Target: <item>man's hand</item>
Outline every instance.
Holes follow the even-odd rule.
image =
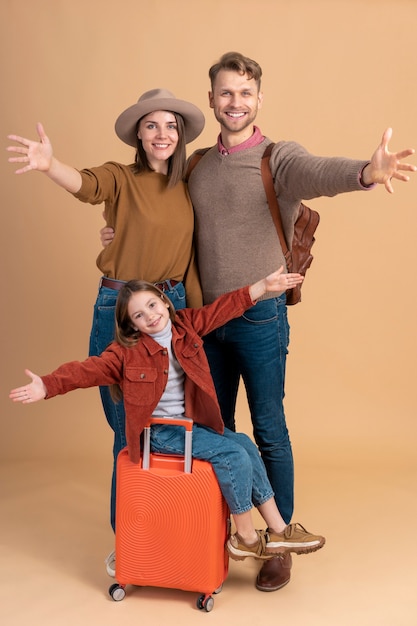
[[[392,129],[388,128],[383,134],[381,143],[374,153],[369,164],[364,169],[362,173],[362,183],[366,186],[373,184],[383,184],[389,193],[395,192],[390,181],[394,178],[407,183],[410,177],[403,173],[405,171],[416,172],[417,166],[407,163],[403,163],[402,160],[415,153],[415,149],[406,149],[396,153],[389,152],[388,148],[388,144],[392,136]]]
[[[114,230],[113,228],[109,227],[105,226],[107,227],[103,227],[100,231],[100,240],[103,247],[105,247],[110,244],[113,240],[115,235]]]

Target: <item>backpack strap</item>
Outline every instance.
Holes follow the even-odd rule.
[[[271,142],[266,148],[262,157],[261,164],[261,173],[271,215],[274,222],[281,246],[287,265],[288,271],[290,271],[291,263],[291,252],[289,251],[283,230],[281,215],[278,202],[275,191],[273,181],[271,170],[269,164],[270,155],[275,144]]]
[[[211,145],[210,147],[208,147],[196,150],[190,158],[185,176],[184,177],[184,182],[188,182],[190,176],[192,171],[197,164],[207,151],[211,149]]]

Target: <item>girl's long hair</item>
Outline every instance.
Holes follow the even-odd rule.
[[[141,280],[130,280],[122,286],[119,292],[116,304],[115,317],[115,341],[125,347],[132,347],[140,341],[141,336],[141,332],[134,328],[128,312],[128,305],[133,294],[139,292],[149,292],[155,295],[168,305],[170,319],[174,322],[175,316],[175,309],[169,298],[157,287],[153,284],[149,282]],[[122,399],[122,393],[119,385],[110,385],[110,391],[113,401],[117,402]]]
[[[168,161],[168,188],[174,187],[183,179],[185,174],[186,154],[185,128],[183,118],[179,113],[171,112],[174,116],[176,120],[178,136],[178,144],[173,154]],[[137,141],[135,161],[135,172],[138,173],[145,171],[153,171],[148,162],[146,154],[141,141],[137,136]],[[137,123],[137,130],[139,129],[140,118]]]

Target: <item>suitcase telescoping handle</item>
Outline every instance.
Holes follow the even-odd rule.
[[[148,470],[150,466],[150,429],[153,424],[159,424],[183,426],[185,430],[184,467],[184,473],[191,473],[192,453],[192,434],[193,420],[190,418],[186,418],[152,417],[148,425],[144,427],[143,450],[142,469]]]

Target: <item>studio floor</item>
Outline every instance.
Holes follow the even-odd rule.
[[[326,546],[317,553],[294,557],[291,582],[279,591],[268,593],[257,592],[254,582],[259,566],[256,561],[230,562],[229,574],[221,593],[215,596],[213,612],[197,611],[196,594],[174,590],[128,587],[125,599],[115,603],[107,593],[112,580],[105,573],[104,558],[113,546],[113,537],[107,522],[108,496],[108,465],[101,460],[90,464],[74,461],[4,463],[1,467],[1,547],[0,623],[5,626],[37,625],[50,626],[124,625],[151,624],[155,625],[214,623],[219,626],[234,623],[240,626],[266,624],[290,624],[296,626],[415,626],[417,622],[417,543],[415,539],[417,516],[416,485],[417,469],[385,470],[374,468],[349,469],[333,467],[311,468],[298,465],[296,485],[297,505],[294,520],[327,537]]]

